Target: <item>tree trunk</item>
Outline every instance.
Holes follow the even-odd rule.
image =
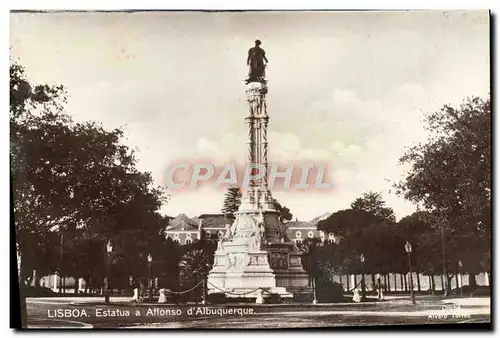
[[[471,291],[477,288],[477,286],[476,277],[474,273],[468,273],[468,284]]]
[[[420,275],[420,273],[418,272],[416,273],[417,281],[417,291],[420,292],[421,290]]]
[[[457,274],[459,273],[455,274],[456,288],[457,292],[458,291],[459,285],[459,274]]]
[[[387,292],[388,290],[388,285],[387,276],[386,274],[382,275],[384,276],[384,291]]]
[[[18,286],[17,290],[19,290],[19,306],[20,314],[21,328],[27,328],[27,318],[26,295],[23,284],[24,282],[22,271],[23,271],[23,261],[22,257],[25,256],[22,254],[20,249],[17,249],[17,244],[15,249],[19,250],[19,255],[17,265],[18,263],[18,277],[17,275]],[[13,210],[11,213],[12,214]]]
[[[371,276],[372,286],[372,290],[375,290],[376,289],[376,285],[375,276],[372,272]]]
[[[396,274],[395,272],[393,276],[394,284],[394,291],[397,291],[397,279]]]
[[[444,275],[440,275],[441,281],[441,286],[442,286],[441,290],[444,291],[445,289],[444,281],[443,276]]]
[[[404,280],[402,272],[400,275],[400,280],[401,284],[400,287],[400,291],[403,291],[404,289]]]
[[[85,279],[84,277],[85,285],[84,294],[87,295],[88,295],[88,283],[89,277],[88,275]]]
[[[451,281],[454,275],[452,274],[447,276],[445,277],[447,277],[447,281],[446,286],[448,296],[449,295],[451,295]]]
[[[386,277],[387,286],[386,291],[389,291],[390,293],[391,289],[390,280],[390,275],[388,274],[386,275],[387,279]]]
[[[81,279],[77,276],[75,280],[74,291],[75,289],[75,295],[77,295],[79,290],[79,279]]]
[[[348,293],[350,290],[350,280],[349,276],[350,277],[348,273],[346,276],[346,278],[347,284],[346,282],[347,288]]]
[[[408,275],[406,274],[405,273],[404,284],[404,290],[407,291],[408,291],[408,284],[407,279]]]
[[[435,291],[434,276],[432,275],[427,276],[429,277],[429,286],[431,291],[432,292],[430,293],[434,295]]]

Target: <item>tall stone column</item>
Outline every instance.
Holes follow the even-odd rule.
[[[262,179],[251,180],[247,191],[248,201],[250,202],[253,209],[257,209],[274,210],[271,194],[268,189],[267,183],[268,173],[268,152],[267,129],[269,118],[267,112],[266,95],[268,91],[267,84],[263,81],[259,82],[251,82],[247,84],[246,94],[249,110],[249,114],[246,120],[249,127],[248,156],[248,163],[254,166],[265,170],[265,175]]]
[[[284,297],[291,297],[297,293],[311,292],[308,287],[308,277],[301,265],[301,255],[295,244],[286,239],[285,227],[280,218],[280,214],[274,206],[273,200],[267,184],[268,172],[268,140],[267,135],[269,119],[267,110],[266,97],[268,89],[265,79],[254,79],[247,81],[245,90],[248,106],[248,114],[245,121],[248,126],[247,157],[247,164],[254,168],[262,168],[266,173],[262,179],[250,179],[248,187],[244,187],[243,197],[239,209],[235,214],[236,218],[231,226],[226,229],[225,234],[219,242],[214,257],[214,265],[208,276],[208,285],[209,293],[224,293],[226,297],[238,297],[238,294],[245,294],[245,297],[252,297],[261,302],[263,297],[268,297],[270,293]],[[261,287],[267,291],[263,296]]]

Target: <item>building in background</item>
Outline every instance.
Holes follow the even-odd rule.
[[[226,226],[232,224],[233,220],[222,214],[204,214],[191,218],[184,214],[180,214],[171,220],[165,231],[166,237],[182,245],[190,243],[201,238],[201,232],[203,231],[207,239],[218,240],[224,233]],[[330,213],[320,216],[308,221],[300,221],[297,219],[285,223],[287,230],[287,235],[290,240],[298,244],[307,239],[319,238],[323,242],[337,242],[338,238],[332,233],[325,233],[317,228],[318,222],[328,217]]]

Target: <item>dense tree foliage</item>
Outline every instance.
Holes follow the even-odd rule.
[[[397,186],[399,193],[409,200],[414,202],[429,212],[429,221],[434,230],[434,234],[427,233],[427,240],[431,243],[436,241],[437,232],[441,231],[441,243],[445,250],[445,269],[449,272],[448,282],[457,270],[457,262],[462,260],[464,271],[473,273],[482,270],[489,271],[491,244],[491,100],[474,97],[467,99],[458,109],[447,105],[438,111],[428,115],[426,121],[430,136],[428,142],[411,147],[399,161],[411,167],[406,179]]]
[[[390,221],[395,221],[395,217],[393,209],[385,206],[385,202],[382,197],[380,193],[370,191],[369,193],[364,193],[362,197],[355,199],[351,204],[351,209],[356,210],[362,210],[376,216],[382,217]]]
[[[238,186],[234,186],[228,188],[225,195],[222,210],[221,208],[221,213],[225,215],[228,219],[235,219],[234,213],[239,210],[238,209],[241,204],[242,193]]]
[[[166,225],[163,218],[157,211],[165,200],[164,192],[158,187],[154,187],[151,174],[137,171],[135,153],[122,143],[123,132],[118,129],[108,131],[96,122],[75,122],[64,112],[65,94],[63,86],[30,85],[21,66],[13,64],[10,69],[10,81],[11,175],[12,179],[16,237],[22,259],[22,275],[27,279],[31,278],[33,269],[37,270],[38,276],[57,271],[63,275],[102,281],[106,263],[105,243],[109,240],[114,243],[113,263],[134,266],[131,255],[145,252],[152,242],[163,236],[162,231]]]
[[[275,208],[280,214],[282,222],[290,221],[293,219],[293,215],[290,210],[290,209],[283,205],[284,206],[281,205],[279,201],[274,198],[273,197],[273,201]]]

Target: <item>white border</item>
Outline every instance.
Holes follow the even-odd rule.
[[[457,0],[451,1],[422,0],[404,1],[363,1],[359,0],[341,1],[321,1],[317,0],[297,1],[273,1],[269,0],[235,1],[217,1],[199,0],[195,1],[181,0],[168,2],[156,0],[132,1],[125,0],[119,1],[88,0],[79,2],[54,1],[17,0],[19,1],[2,1],[1,6],[7,7],[1,13],[0,19],[2,44],[4,51],[2,55],[4,67],[0,68],[4,72],[3,79],[0,84],[4,98],[1,102],[8,103],[8,97],[4,94],[8,92],[7,78],[8,74],[9,52],[7,47],[9,43],[9,10],[42,10],[46,9],[63,10],[109,10],[132,9],[142,10],[149,9],[197,9],[218,10],[231,8],[235,10],[270,9],[298,10],[303,9],[318,10],[325,9],[359,10],[363,9],[382,10],[406,10],[445,9],[449,10],[458,9],[492,9],[494,13],[498,13],[499,1],[480,0],[472,1]],[[6,250],[9,246],[9,221],[10,217],[9,176],[9,151],[7,139],[9,132],[7,112],[5,110],[1,120],[0,134],[4,139],[0,146],[2,163],[0,174],[4,188],[0,203],[3,218],[2,229],[5,235],[0,237],[0,246],[5,250],[0,257],[3,272],[9,268],[9,255]],[[0,311],[0,318],[4,321],[2,328],[8,328],[10,312],[8,299],[10,298],[9,291],[8,278],[1,278],[0,283],[0,289],[4,297],[3,305]],[[293,332],[252,332],[251,334],[261,337],[279,334],[289,334]],[[335,332],[323,331],[323,334],[345,335],[345,332]],[[491,61],[496,62],[499,54],[495,51],[496,59]],[[298,331],[294,334],[301,334],[308,333]],[[102,332],[95,332],[94,335],[102,335]],[[498,131],[498,117],[495,126]],[[7,334],[15,334],[10,329]],[[493,97],[498,98],[496,90]],[[500,210],[495,202],[494,208]],[[176,332],[165,332],[170,335]],[[493,191],[498,191],[495,186]],[[495,155],[499,156],[496,150]],[[498,235],[498,230],[494,232]]]

